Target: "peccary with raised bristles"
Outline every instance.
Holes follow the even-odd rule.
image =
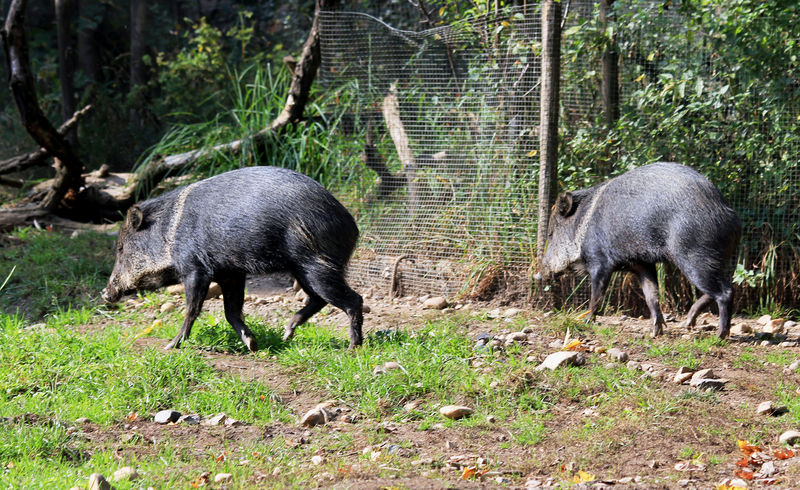
[[[689,310],[685,325],[692,326],[701,310],[715,300],[719,308],[718,334],[721,339],[729,334],[732,303],[731,264],[739,242],[741,226],[738,216],[714,185],[697,171],[675,163],[659,162],[635,169],[589,189],[567,192],[559,196],[550,216],[547,244],[540,266],[541,275],[552,275],[570,268],[587,271],[591,278],[590,320],[594,319],[613,270],[628,270],[638,275],[653,322],[652,336],[659,336],[665,323],[659,307],[656,263],[670,261],[703,293]]]
[[[289,271],[309,296],[304,307],[296,313],[285,330],[284,340],[291,338],[295,329],[328,303],[345,311],[350,316],[350,347],[362,344],[362,298],[345,283],[345,270],[356,244],[359,233],[356,223],[346,208],[316,181],[300,173],[275,167],[250,167],[231,171],[197,182],[135,205],[129,211],[118,236],[116,263],[102,296],[108,302],[118,301],[121,296],[143,289],[153,289],[180,282],[185,285],[186,313],[180,331],[165,348],[176,348],[188,337],[193,323],[199,315],[210,284],[214,280],[221,286],[226,318],[251,352],[257,349],[255,339],[242,317],[246,275]]]

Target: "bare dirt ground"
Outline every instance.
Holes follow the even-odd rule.
[[[708,395],[672,382],[676,369],[653,355],[646,341],[651,327],[649,319],[601,315],[596,323],[619,331],[614,346],[626,352],[643,379],[650,378],[660,383],[660,403],[642,410],[639,400],[622,398],[617,405],[593,408],[592,397],[604,397],[603,392],[583,393],[576,399],[559,399],[551,409],[544,440],[532,446],[517,444],[506,424],[488,422],[474,426],[435,427],[420,431],[416,423],[394,423],[363,419],[351,424],[341,415],[328,424],[308,429],[296,424],[274,424],[263,429],[252,425],[229,427],[159,425],[146,419],[104,428],[89,423],[83,430],[94,446],[115,448],[122,460],[132,451],[144,456],[150,446],[165,443],[196,453],[220,453],[221,457],[244,459],[256,466],[264,455],[248,454],[248,446],[256,442],[283,440],[290,448],[315,445],[317,453],[336,463],[337,473],[321,472],[307,482],[308,487],[345,488],[535,488],[555,485],[600,488],[733,488],[743,471],[757,466],[744,467],[737,440],[761,436],[763,453],[769,455],[780,446],[776,439],[784,430],[797,429],[790,414],[774,417],[755,414],[755,406],[767,400],[776,400],[776,390],[797,388],[800,377],[780,362],[751,365],[742,362],[754,348],[765,358],[800,359],[796,333],[769,341],[755,335],[732,338],[729,343],[704,355],[698,368],[712,367],[716,377],[728,379],[723,389]],[[222,373],[267,383],[298,418],[329,396],[321,390],[297,384],[297,375],[269,359],[204,351],[209,363]],[[373,294],[365,300],[371,311],[365,315],[365,334],[388,328],[416,329],[430,319],[454,313],[454,307],[442,311],[424,310],[418,297],[390,300]],[[246,314],[287,317],[302,304],[285,276],[250,282]],[[456,305],[474,313],[463,326],[463,332],[472,336],[482,333],[501,335],[513,332],[508,309],[491,304]],[[774,461],[776,472],[772,479],[739,479],[750,487],[790,488],[800,484],[800,456]],[[705,314],[701,327],[689,333],[672,321],[656,345],[666,349],[686,335],[710,337],[716,318]],[[564,335],[545,332],[528,338],[532,371]],[[535,333],[547,320],[548,313],[524,310],[513,313],[513,330],[528,324]],[[280,485],[280,475],[258,473],[247,485]],[[346,336],[347,318],[336,309],[323,320],[338,326]],[[391,451],[396,457],[385,464],[363,455]],[[602,349],[590,349],[584,354],[604,363],[612,361]],[[142,347],[160,346],[163,339],[142,338],[135,341]],[[581,334],[584,345],[591,347],[600,343],[591,332]],[[733,321],[757,329],[756,320],[737,317]],[[594,475],[588,482],[574,479],[582,469]],[[221,309],[221,300],[208,300],[206,309]],[[465,479],[465,467],[486,473]],[[143,443],[126,444],[134,437]],[[346,439],[348,451],[340,451]]]

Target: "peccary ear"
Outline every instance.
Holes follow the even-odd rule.
[[[556,204],[559,214],[564,217],[567,217],[574,213],[577,206],[577,203],[573,196],[572,192],[566,192],[559,196]]]
[[[133,205],[128,212],[127,223],[129,227],[135,230],[139,230],[144,220],[143,211],[138,205]]]

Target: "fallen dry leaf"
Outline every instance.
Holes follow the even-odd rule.
[[[130,412],[126,417],[126,419],[128,422],[132,422],[137,420],[138,418],[138,413],[134,412]]]
[[[199,477],[192,480],[191,485],[193,488],[197,488],[203,486],[205,486],[208,481],[210,477],[210,472],[204,472],[204,473],[199,476]]]
[[[746,468],[740,468],[742,469],[738,469],[734,470],[734,474],[737,478],[741,478],[745,480],[753,480],[755,475],[753,471]]]
[[[585,350],[585,348],[582,348],[582,342],[579,340],[574,340],[565,345],[562,350],[568,351],[572,351]]]
[[[750,458],[746,456],[742,459],[736,462],[736,466],[743,468],[748,466],[750,463],[751,462]]]
[[[760,452],[761,448],[752,444],[747,441],[742,440],[738,440],[737,443],[741,451],[747,456],[749,456],[756,452]]]
[[[791,458],[795,456],[795,452],[793,450],[789,449],[779,449],[774,452],[774,457],[779,460],[782,460]]]
[[[684,472],[691,471],[701,471],[705,469],[705,465],[695,461],[681,461],[674,466],[675,470]]]
[[[577,484],[595,481],[596,479],[595,475],[581,470],[579,470],[577,475],[573,476],[573,482]]]
[[[474,467],[465,467],[462,473],[461,478],[462,479],[468,479],[473,478],[476,474],[476,468]]]

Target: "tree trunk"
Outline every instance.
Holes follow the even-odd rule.
[[[619,117],[619,84],[618,55],[614,36],[610,41],[602,57],[602,98],[604,118],[607,129],[611,129],[614,125]],[[609,22],[613,21],[613,15],[611,12],[611,6],[615,0],[601,0],[600,5],[600,20],[604,30],[607,26]]]
[[[549,222],[550,210],[555,201],[557,190],[558,134],[560,75],[561,5],[559,1],[545,0],[542,4],[542,42],[540,108],[540,131],[539,146],[540,164],[538,192],[538,212],[537,249],[538,257],[541,261],[545,249]]]
[[[62,121],[66,121],[72,117],[75,112],[74,77],[74,52],[70,26],[71,20],[72,0],[55,0],[55,5],[57,32],[58,56],[59,63],[58,70],[62,102],[61,106]],[[77,146],[77,132],[70,132],[66,137],[72,146]]]
[[[5,50],[11,89],[24,126],[37,143],[51,152],[56,159],[56,177],[41,206],[49,210],[53,210],[62,205],[62,201],[66,196],[68,201],[77,198],[83,183],[82,170],[83,166],[69,142],[61,135],[56,130],[43,114],[38,102],[30,69],[27,44],[24,31],[24,13],[26,4],[26,0],[13,0],[2,33],[3,45]]]
[[[383,113],[386,126],[393,141],[398,154],[398,158],[403,166],[408,192],[408,203],[410,213],[413,219],[418,213],[420,206],[420,188],[416,173],[417,167],[413,153],[410,147],[409,140],[400,116],[396,85],[392,84],[388,93],[384,98],[383,103]]]
[[[100,75],[100,69],[98,59],[98,49],[96,39],[96,23],[98,22],[96,10],[98,7],[89,0],[78,0],[74,0],[79,18],[77,33],[77,55],[78,66],[85,76],[93,82],[99,81]]]
[[[129,90],[133,97],[131,98],[132,106],[130,110],[130,120],[131,126],[135,129],[141,129],[144,125],[143,116],[141,112],[138,108],[143,107],[143,91],[146,80],[145,66],[143,60],[145,44],[146,9],[147,5],[145,0],[131,0],[130,9],[130,85]]]
[[[606,131],[612,130],[615,126],[620,114],[619,103],[619,73],[618,62],[619,56],[616,46],[616,34],[608,42],[607,46],[602,56],[601,84],[602,102],[605,127]],[[605,32],[608,23],[613,21],[613,13],[610,8],[614,0],[600,0],[600,20]],[[602,168],[598,169],[602,175],[609,176],[613,170],[614,164],[613,156],[609,152],[602,163]]]
[[[0,162],[0,175],[9,173],[18,172],[34,166],[44,165],[51,156],[50,152],[45,148],[41,148],[28,154],[15,157]],[[62,135],[68,135],[82,117],[86,115],[93,107],[89,104],[74,114],[57,129],[58,133]]]

